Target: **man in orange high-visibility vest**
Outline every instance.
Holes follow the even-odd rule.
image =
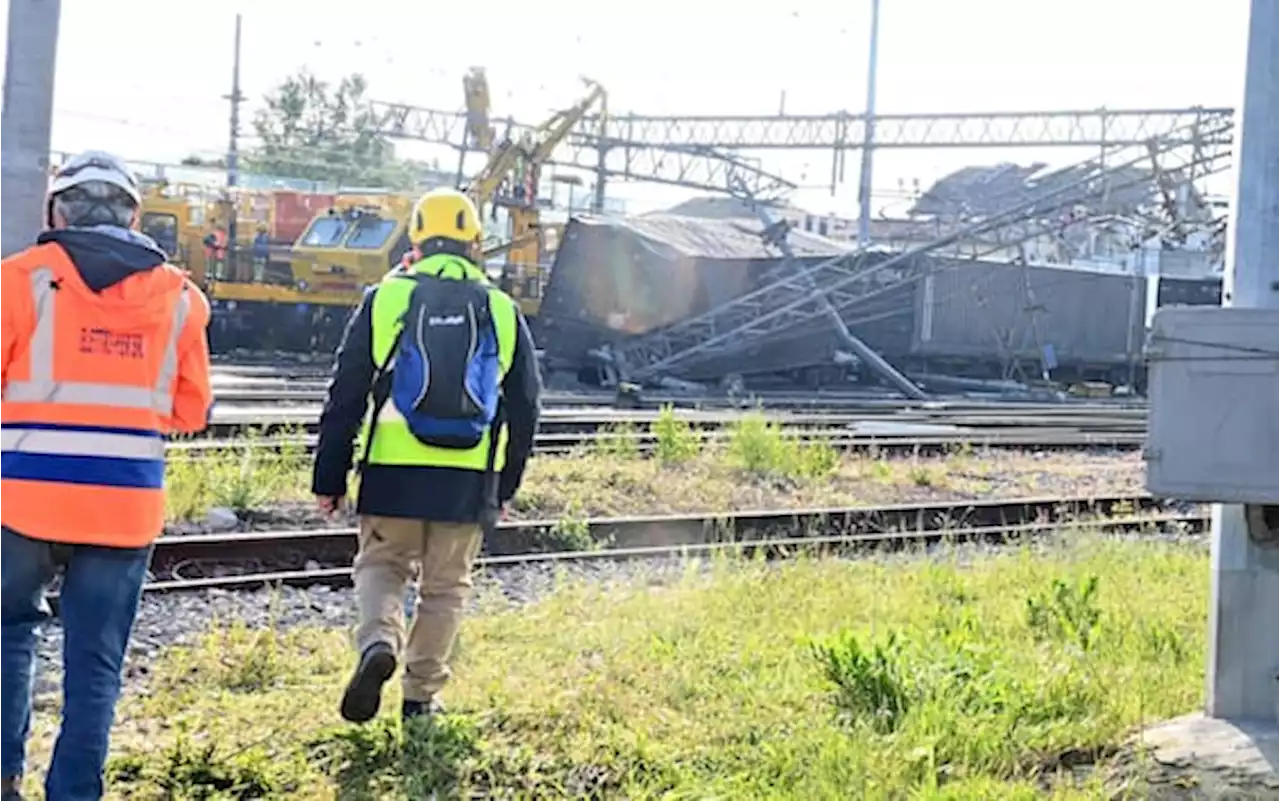
[[[152,240],[137,231],[140,199],[135,179],[117,158],[91,151],[68,161],[52,179],[46,210],[47,229],[35,246],[2,261],[2,427],[3,451],[0,561],[3,641],[0,647],[0,772],[2,801],[18,799],[30,724],[37,627],[49,615],[44,596],[57,572],[62,574],[59,610],[64,636],[63,718],[45,782],[47,799],[97,799],[104,793],[103,772],[124,660],[153,543],[164,527],[165,433],[199,431],[206,426],[212,401],[206,328],[210,314],[208,301]]]

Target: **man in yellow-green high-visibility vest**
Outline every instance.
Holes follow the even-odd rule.
[[[373,418],[364,425],[366,446],[357,507],[361,525],[354,577],[360,620],[356,638],[361,660],[342,697],[341,714],[353,723],[373,719],[380,705],[381,691],[404,655],[402,715],[408,718],[440,711],[439,693],[450,677],[448,660],[471,586],[471,572],[487,526],[518,489],[536,432],[541,389],[532,337],[515,301],[490,283],[477,265],[482,230],[476,207],[467,196],[454,190],[432,190],[417,202],[408,228],[416,262],[396,268],[367,293],[347,327],[320,422],[312,489],[322,510],[331,514],[342,506],[356,441],[375,387],[388,369],[416,285],[424,276],[475,283],[485,288],[496,341],[502,413],[473,448],[437,447],[420,442],[394,404],[375,398]],[[410,578],[421,570],[418,605],[406,640],[403,597]]]

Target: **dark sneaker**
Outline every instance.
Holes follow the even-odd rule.
[[[406,721],[417,718],[430,718],[444,713],[445,709],[443,704],[438,698],[434,697],[429,701],[404,700],[402,704],[402,720]]]
[[[363,723],[372,719],[377,713],[380,706],[382,685],[390,679],[396,668],[396,656],[391,645],[384,642],[373,643],[363,654],[359,664],[344,693],[341,704],[341,715],[345,720],[355,723]]]

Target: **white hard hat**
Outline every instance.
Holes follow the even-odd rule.
[[[53,197],[65,191],[85,183],[98,181],[110,184],[119,188],[129,195],[136,205],[141,205],[141,200],[136,179],[121,160],[108,153],[100,151],[86,151],[71,158],[56,171],[50,185],[49,196]]]

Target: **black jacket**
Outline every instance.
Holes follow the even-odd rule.
[[[372,301],[376,287],[369,289],[351,317],[337,351],[334,372],[320,421],[312,489],[316,495],[343,496],[347,489],[347,475],[353,463],[354,442],[369,406],[370,389],[376,371],[371,352],[372,324]],[[442,522],[478,522],[484,509],[485,479],[480,471],[435,467],[372,465],[366,467],[361,481],[357,509],[360,514],[410,518]],[[538,421],[541,386],[533,340],[523,315],[519,316],[513,362],[502,383],[504,413],[509,430],[505,464],[498,481],[498,503],[507,503],[517,492],[532,449]]]

